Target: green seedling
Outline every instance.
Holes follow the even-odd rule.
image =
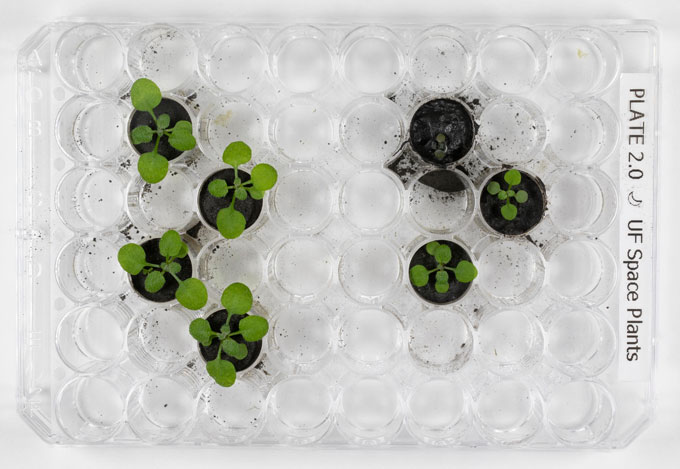
[[[447,264],[452,261],[452,252],[448,245],[438,243],[437,241],[432,241],[426,245],[426,250],[429,255],[433,257],[437,263],[436,267],[432,269],[428,269],[423,265],[418,264],[412,267],[409,272],[410,279],[412,284],[417,287],[422,287],[428,284],[431,273],[435,273],[435,290],[439,293],[445,293],[449,291],[451,277],[449,272],[452,272],[456,281],[462,283],[470,283],[476,278],[478,273],[476,268],[471,262],[464,260],[459,261],[455,267],[452,267]]]
[[[154,293],[162,289],[166,282],[166,276],[168,275],[175,279],[179,285],[175,293],[176,298],[186,309],[197,310],[203,307],[207,302],[208,297],[206,287],[198,278],[189,278],[182,280],[177,276],[181,271],[181,264],[175,260],[183,258],[188,254],[188,247],[182,240],[179,234],[173,230],[168,230],[161,238],[159,242],[159,251],[166,259],[159,264],[147,262],[145,250],[139,244],[129,243],[120,248],[118,252],[118,262],[125,271],[132,275],[137,275],[141,273],[145,276],[144,287],[147,292]]]
[[[489,182],[486,188],[488,193],[492,195],[497,195],[498,199],[506,202],[501,208],[501,214],[506,220],[510,221],[515,219],[519,208],[511,202],[513,198],[519,204],[525,203],[528,199],[528,193],[523,190],[516,191],[511,188],[521,183],[521,173],[515,169],[510,169],[504,173],[504,180],[508,185],[507,189],[503,190],[498,182],[494,181]]]
[[[153,150],[141,155],[138,162],[138,172],[147,183],[157,183],[164,179],[168,171],[169,162],[166,157],[158,152],[160,141],[163,136],[168,137],[168,142],[171,146],[179,151],[188,151],[195,147],[196,141],[192,133],[192,126],[191,122],[184,120],[177,121],[173,127],[169,127],[171,122],[169,114],[162,114],[157,117],[153,110],[161,103],[162,95],[158,86],[152,81],[146,78],[140,78],[133,83],[130,93],[132,104],[137,111],[150,113],[155,125],[155,129],[147,125],[143,125],[133,128],[130,133],[131,140],[134,145],[156,141]]]
[[[246,220],[243,214],[236,209],[235,204],[236,200],[245,200],[249,197],[256,200],[261,200],[264,196],[265,192],[274,186],[278,176],[276,170],[270,165],[262,163],[255,165],[251,172],[249,181],[243,182],[238,176],[238,167],[250,161],[252,156],[251,148],[243,142],[237,141],[228,145],[223,153],[223,161],[234,169],[234,178],[233,185],[229,185],[224,179],[217,179],[210,182],[207,189],[213,197],[224,198],[230,195],[229,206],[222,209],[218,212],[216,222],[219,231],[226,239],[235,239],[242,234],[246,226]]]
[[[246,358],[248,351],[246,344],[236,341],[234,337],[240,335],[245,342],[257,342],[265,336],[269,329],[268,321],[263,317],[255,315],[250,315],[240,319],[237,330],[232,331],[229,325],[233,315],[244,315],[250,311],[253,301],[252,293],[248,287],[241,283],[233,283],[224,290],[221,297],[221,303],[227,312],[227,320],[218,333],[213,331],[207,319],[200,318],[193,320],[190,325],[190,333],[192,337],[205,347],[209,347],[216,338],[220,342],[216,358],[206,363],[207,373],[220,385],[226,387],[232,386],[236,378],[236,369],[231,361],[222,359],[222,352],[237,360]]]
[[[434,150],[434,155],[437,160],[442,160],[446,157],[447,143],[447,139],[445,135],[441,133],[436,135],[435,139],[432,143],[432,147]]]

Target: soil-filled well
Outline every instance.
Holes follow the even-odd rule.
[[[262,347],[262,339],[255,342],[246,342],[244,338],[240,335],[236,335],[232,337],[235,341],[246,345],[248,352],[245,358],[239,360],[229,355],[222,350],[221,359],[231,361],[237,371],[245,370],[258,360]],[[213,331],[219,333],[221,328],[227,322],[228,313],[226,309],[222,309],[210,314],[207,318],[208,323]],[[217,356],[220,343],[219,339],[215,338],[208,347],[199,344],[200,353],[205,361],[209,361],[214,360]],[[249,315],[232,315],[229,322],[230,331],[237,331],[239,328],[239,321]]]
[[[422,298],[429,302],[436,304],[446,304],[454,302],[461,298],[468,290],[471,286],[473,282],[465,283],[457,282],[453,273],[449,271],[449,290],[444,293],[437,292],[435,288],[435,273],[433,272],[429,277],[429,281],[425,286],[417,287],[412,284],[415,292]],[[409,266],[409,270],[416,265],[422,265],[429,270],[437,268],[438,264],[434,257],[427,252],[425,244],[418,249],[412,257]],[[446,240],[437,240],[438,244],[447,245],[451,249],[452,257],[450,261],[446,266],[455,267],[460,261],[465,260],[471,262],[473,261],[465,249],[457,243]]]
[[[215,229],[217,229],[217,216],[220,210],[229,206],[233,196],[234,190],[230,189],[225,197],[215,197],[209,192],[208,187],[211,182],[218,179],[225,180],[230,187],[234,182],[234,170],[229,168],[215,172],[205,179],[200,188],[198,199],[199,210],[202,217],[205,222]],[[246,229],[253,225],[257,220],[261,213],[263,204],[262,200],[255,200],[249,196],[244,200],[235,200],[235,209],[245,216],[246,224]],[[238,175],[242,182],[246,182],[250,180],[250,174],[245,171],[238,169]]]
[[[130,276],[133,288],[142,296],[147,299],[154,302],[167,302],[175,299],[175,293],[179,285],[171,274],[165,272],[165,285],[158,291],[153,293],[147,292],[144,286],[146,275],[141,272],[139,274]],[[159,247],[160,238],[155,238],[145,242],[140,246],[145,250],[147,262],[159,265],[166,260],[164,256],[160,254]],[[183,258],[178,258],[174,261],[180,264],[181,269],[176,276],[182,280],[186,280],[192,276],[192,264],[188,255]]]
[[[182,120],[192,122],[190,115],[184,106],[175,100],[168,98],[163,98],[158,106],[154,109],[154,113],[157,118],[164,113],[170,116],[170,124],[167,128],[173,128],[176,123]],[[132,114],[130,121],[129,131],[139,126],[146,125],[156,131],[156,125],[152,117],[148,112],[135,110]],[[163,156],[169,161],[175,159],[185,152],[176,149],[169,144],[168,137],[164,135],[160,139],[158,153]],[[136,151],[140,154],[151,152],[154,148],[156,140],[155,134],[154,137],[150,142],[133,145]]]

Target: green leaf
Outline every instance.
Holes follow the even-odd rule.
[[[166,271],[174,274],[178,274],[181,270],[181,266],[179,263],[175,262],[170,262],[166,267]]]
[[[183,244],[184,244],[178,232],[174,230],[169,230],[163,234],[159,242],[159,248],[160,254],[166,257],[175,257],[179,254]]]
[[[247,189],[249,193],[251,198],[255,200],[262,200],[264,197],[265,193],[252,187],[248,187]]]
[[[272,188],[276,184],[278,175],[276,169],[270,165],[262,163],[255,166],[251,172],[251,180],[255,189],[262,191],[266,191]]]
[[[489,194],[494,195],[498,194],[500,192],[501,188],[500,184],[499,183],[495,181],[491,181],[487,186],[487,190]]]
[[[176,257],[179,258],[184,258],[188,253],[188,247],[186,243],[183,243],[179,253],[178,253]]]
[[[514,169],[512,169],[507,171],[504,175],[504,180],[510,185],[516,185],[520,184],[521,180],[521,174],[518,170]]]
[[[470,262],[466,260],[461,260],[457,265],[454,272],[457,281],[463,283],[469,283],[477,277],[478,272],[475,266]]]
[[[434,256],[436,250],[440,245],[437,241],[434,241],[427,243],[426,248],[427,253],[431,255],[432,256]]]
[[[240,187],[235,190],[234,196],[235,194],[236,199],[241,200],[246,200],[248,196],[248,194],[245,188],[241,187]]]
[[[157,119],[157,124],[158,130],[163,130],[167,128],[170,124],[170,116],[167,114],[161,114]]]
[[[192,310],[197,310],[203,307],[207,302],[208,296],[206,288],[200,280],[195,278],[189,278],[182,281],[179,286],[175,294],[177,300],[186,308]]]
[[[515,219],[517,215],[517,208],[515,205],[511,204],[506,204],[501,207],[501,212],[502,216],[507,220],[510,221]]]
[[[525,203],[528,199],[528,193],[522,189],[515,194],[515,200],[519,203]]]
[[[146,125],[142,125],[133,129],[131,132],[131,140],[134,145],[137,145],[143,143],[147,143],[151,141],[154,135],[154,131],[150,127]]]
[[[218,198],[221,198],[226,196],[228,192],[228,185],[226,181],[221,179],[217,179],[210,182],[208,186],[208,190],[211,195]]]
[[[222,236],[228,239],[234,239],[239,237],[245,229],[246,225],[245,217],[239,212],[232,207],[227,207],[219,211],[216,220],[217,227]]]
[[[449,279],[449,275],[447,271],[437,271],[436,274],[436,283],[448,283]]]
[[[242,315],[248,313],[252,307],[253,301],[252,293],[248,287],[242,283],[234,283],[226,287],[221,296],[221,303],[226,310],[231,314]]]
[[[446,137],[444,134],[440,133],[436,135],[435,140],[439,143],[445,143],[446,141]]]
[[[242,336],[247,342],[254,342],[263,338],[268,331],[269,326],[267,321],[264,317],[253,315],[255,316],[247,316],[239,321],[239,329]]]
[[[236,379],[236,371],[234,366],[230,361],[222,360],[219,356],[214,360],[206,362],[206,369],[209,375],[214,379],[216,383],[224,387],[229,387],[233,385]]]
[[[225,149],[223,153],[223,161],[235,168],[250,161],[252,156],[252,151],[248,145],[241,141],[237,141],[229,144]]]
[[[189,330],[192,337],[204,346],[207,347],[211,345],[213,338],[217,335],[212,330],[209,323],[206,319],[198,318],[193,320],[190,324]]]
[[[439,293],[443,293],[441,294],[448,292],[449,288],[449,283],[447,282],[436,282],[435,285],[435,290]]]
[[[142,269],[146,266],[146,253],[142,247],[133,243],[128,243],[119,249],[117,257],[119,263],[124,270],[132,275],[136,275],[140,273]]]
[[[498,198],[501,200],[506,200],[508,196],[506,191],[502,190],[498,192]]]
[[[140,111],[150,112],[159,105],[162,99],[162,95],[158,86],[152,81],[146,78],[140,78],[133,83],[130,93],[133,107]]]
[[[174,148],[180,151],[187,151],[193,149],[196,145],[196,141],[192,133],[192,127],[190,121],[181,120],[176,123],[168,139],[169,144]]]
[[[167,173],[169,164],[168,160],[154,151],[142,154],[139,159],[138,164],[138,171],[142,178],[147,182],[152,184],[157,183],[163,180]]]
[[[507,196],[510,197],[514,197],[515,195],[515,191],[511,189],[507,191]]]
[[[223,343],[223,350],[229,355],[239,360],[241,360],[247,356],[248,352],[247,346],[245,344],[237,342],[233,339],[227,338]]]
[[[160,290],[165,284],[165,278],[163,274],[159,271],[153,270],[146,276],[144,285],[147,292],[154,293]]]
[[[438,246],[434,254],[435,259],[438,263],[442,264],[446,264],[450,261],[452,257],[452,253],[450,247],[442,244],[442,245]]]
[[[441,160],[445,158],[446,154],[445,151],[441,150],[442,149],[438,149],[434,151],[434,156],[437,160]]]
[[[426,285],[429,280],[429,276],[428,271],[426,267],[422,265],[415,265],[410,269],[409,274],[410,279],[412,284],[417,287],[422,287]]]

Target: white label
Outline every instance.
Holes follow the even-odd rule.
[[[620,117],[622,125],[622,141],[620,159],[620,229],[619,252],[620,285],[619,290],[619,360],[619,379],[623,381],[647,381],[650,377],[653,356],[652,339],[654,306],[653,269],[654,243],[654,196],[655,118],[656,86],[653,74],[639,73],[621,74],[620,87]]]

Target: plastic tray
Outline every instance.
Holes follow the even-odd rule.
[[[93,23],[62,22],[46,25],[26,41],[19,53],[19,281],[20,413],[44,440],[61,444],[103,443],[397,445],[573,447],[621,447],[638,435],[651,414],[655,288],[655,192],[658,40],[655,28],[647,23],[611,22],[594,25],[544,24],[516,26],[498,24],[272,25]],[[207,375],[187,326],[192,319],[215,309],[221,288],[235,280],[249,284],[271,324],[264,360],[229,388],[217,387]],[[280,181],[266,199],[260,222],[236,241],[227,241],[198,224],[195,190],[203,177],[221,166],[221,149],[236,139],[253,146],[254,161],[274,164]],[[182,100],[192,116],[199,147],[172,165],[169,177],[156,187],[144,186],[136,175],[136,156],[126,138],[131,80],[143,76],[154,79],[167,95]],[[212,294],[209,306],[194,315],[175,304],[152,305],[135,296],[115,258],[121,243],[157,236],[170,227],[181,231],[191,241],[193,261]],[[473,151],[450,167],[464,188],[444,195],[419,180],[433,169],[411,150],[409,123],[418,105],[440,96],[457,97],[469,106],[479,127]],[[548,208],[540,224],[525,236],[500,236],[483,221],[479,202],[490,174],[515,166],[543,180]],[[480,272],[466,296],[451,305],[435,306],[420,299],[408,283],[409,258],[424,242],[435,239],[456,240],[470,253]]]

